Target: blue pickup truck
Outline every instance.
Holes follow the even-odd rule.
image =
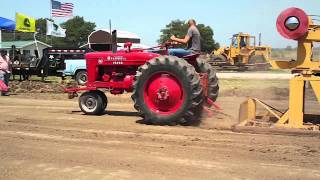
[[[85,85],[85,84],[87,81],[86,63],[86,60],[84,59],[66,59],[64,60],[65,64],[65,70],[63,71],[63,75],[66,76],[72,76],[76,81],[79,85]]]

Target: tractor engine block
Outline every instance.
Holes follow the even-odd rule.
[[[136,72],[137,67],[127,66],[98,66],[98,72],[99,76],[97,77],[97,81],[100,81],[105,84],[109,86],[110,92],[110,93],[115,95],[118,94],[122,94],[126,91],[127,92],[132,92],[133,88],[133,83]]]

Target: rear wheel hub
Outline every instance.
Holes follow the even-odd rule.
[[[169,92],[167,87],[165,86],[158,89],[158,99],[162,101],[167,100],[169,96]]]
[[[157,113],[164,114],[171,114],[176,112],[181,106],[182,105],[184,96],[183,89],[180,83],[176,77],[170,74],[161,72],[163,73],[157,73],[152,76],[151,77],[147,82],[144,89],[144,99],[147,106],[153,111]]]

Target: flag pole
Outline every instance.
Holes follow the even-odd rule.
[[[50,20],[52,20],[54,22],[52,14],[52,0],[50,0]],[[53,43],[53,37],[51,34],[50,39],[50,44],[52,47]]]
[[[112,34],[112,30],[111,19],[109,19],[109,26],[110,36]]]
[[[52,21],[52,0],[50,0],[50,17]]]
[[[12,33],[13,37],[13,41],[15,41],[16,36],[15,31],[16,31],[17,23],[16,26],[14,30],[13,31],[13,35]],[[15,19],[17,19],[17,18],[16,15],[17,17],[17,12],[15,12]]]
[[[37,30],[35,33],[34,31],[34,39],[37,51],[37,57],[40,58],[42,58],[38,55],[40,55],[39,52],[38,41],[37,43],[36,35],[38,34]]]

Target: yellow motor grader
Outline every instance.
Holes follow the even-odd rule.
[[[242,32],[233,35],[231,39],[231,43],[229,47],[222,47],[215,51],[211,52],[211,60],[208,62],[217,69],[224,70],[241,70],[239,71],[248,70],[267,70],[270,66],[268,62],[271,51],[271,46],[261,46],[261,33],[259,36],[259,44],[260,45],[256,46],[256,37],[249,34],[243,33]]]
[[[316,24],[312,18],[319,16],[308,16],[303,10],[296,8],[289,8],[280,14],[277,20],[277,30],[282,36],[288,39],[295,40],[298,42],[297,53],[297,59],[288,61],[286,60],[270,60],[270,63],[274,69],[290,69],[295,75],[290,81],[289,106],[287,110],[283,111],[275,108],[259,99],[253,98],[241,104],[239,114],[239,125],[237,125],[235,129],[247,130],[268,129],[274,131],[285,129],[289,131],[297,131],[301,132],[301,129],[315,131],[306,131],[319,134],[320,126],[320,109],[317,111],[310,112],[306,105],[306,100],[308,96],[305,89],[308,87],[313,90],[316,99],[320,104],[320,59],[316,57],[316,50],[315,45],[320,42],[320,24]]]

